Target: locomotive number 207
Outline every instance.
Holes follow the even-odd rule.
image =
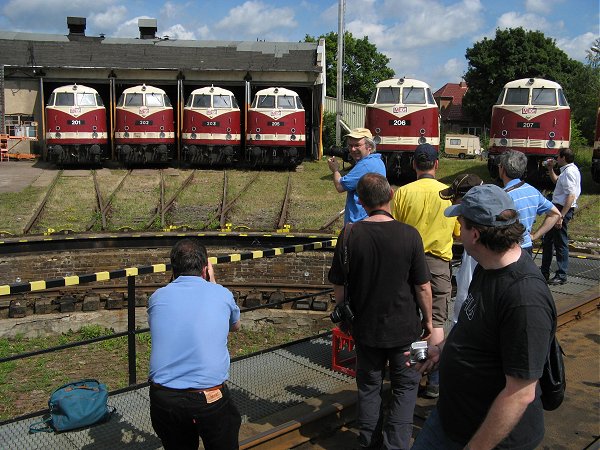
[[[395,119],[389,121],[389,125],[394,126],[409,126],[411,122],[410,120],[404,119]]]

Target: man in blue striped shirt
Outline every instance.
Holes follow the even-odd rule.
[[[520,180],[524,175],[527,167],[527,157],[521,152],[513,150],[507,150],[499,156],[499,175],[504,185],[504,189],[514,201],[520,222],[525,226],[521,247],[532,256],[533,242],[542,236],[554,226],[560,217],[560,211],[534,187]],[[537,231],[533,233],[531,231],[537,215],[545,214],[544,221]]]

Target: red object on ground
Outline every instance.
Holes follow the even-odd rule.
[[[354,349],[354,341],[352,336],[345,333],[337,327],[332,330],[332,370],[340,372],[355,377],[356,375],[356,357]]]

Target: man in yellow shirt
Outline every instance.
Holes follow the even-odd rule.
[[[444,326],[448,317],[447,305],[451,295],[451,276],[450,261],[452,257],[453,236],[460,236],[460,225],[455,217],[445,217],[444,210],[451,205],[450,200],[443,200],[439,195],[440,191],[448,187],[434,178],[438,167],[438,154],[435,148],[429,144],[420,144],[415,150],[413,160],[413,168],[417,175],[417,180],[397,189],[392,200],[392,213],[395,219],[415,227],[419,232],[423,241],[426,259],[432,277],[431,284],[433,299],[433,331],[429,341],[430,347],[444,341]],[[428,397],[436,398],[439,394],[439,375],[437,371],[430,373],[426,393]]]

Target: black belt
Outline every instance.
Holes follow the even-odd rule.
[[[150,381],[150,385],[158,389],[170,391],[175,392],[184,392],[201,393],[209,391],[213,391],[222,389],[224,387],[224,383],[219,385],[207,388],[200,389],[192,388],[184,388],[180,389],[167,387]]]

